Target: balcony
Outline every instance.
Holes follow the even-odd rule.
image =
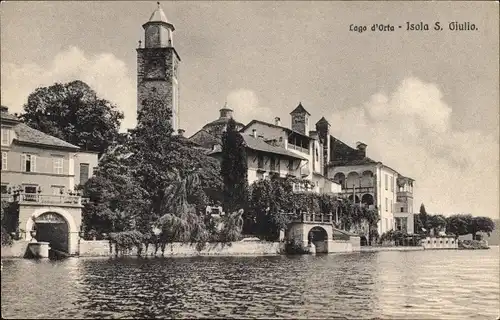
[[[398,199],[400,197],[413,198],[413,193],[409,191],[397,191],[396,195],[397,195]]]
[[[23,194],[11,195],[2,194],[2,201],[15,202],[22,204],[44,204],[51,205],[55,204],[80,205],[83,203],[87,202],[88,199],[82,199],[82,197],[77,195],[56,195],[32,193],[21,193]]]
[[[358,194],[361,193],[373,193],[375,192],[375,188],[373,187],[358,187],[352,188],[352,187],[350,188],[342,188],[342,193],[353,194],[354,192]]]
[[[293,144],[292,143],[288,143],[288,149],[296,150],[303,153],[308,154],[309,154],[309,150],[308,148],[304,148]]]
[[[298,213],[298,217],[297,214],[292,221],[295,222],[305,223],[303,222],[311,223],[316,223],[331,224],[334,222],[334,218],[333,214],[314,213],[310,213],[304,212],[299,214]]]
[[[393,206],[393,211],[394,215],[406,215],[410,214],[408,204],[403,202],[396,202]]]

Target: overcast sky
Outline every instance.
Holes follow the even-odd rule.
[[[498,2],[260,2],[165,2],[161,3],[169,20],[175,25],[174,44],[182,60],[180,70],[180,122],[190,136],[206,123],[218,117],[218,111],[226,101],[235,111],[235,119],[245,123],[253,119],[271,121],[277,115],[289,126],[289,113],[300,101],[311,114],[311,125],[324,116],[330,121],[334,135],[352,146],[359,140],[366,142],[368,155],[415,179],[415,211],[423,201],[429,213],[468,213],[498,217],[499,209],[499,63]],[[136,49],[138,40],[144,40],[142,27],[156,7],[156,2],[1,2],[1,103],[14,112],[20,112],[30,92],[39,87],[79,79],[88,83],[103,97],[109,99],[125,112],[124,128],[134,127],[136,104]],[[349,32],[349,25],[366,25],[369,30],[373,23],[395,25],[395,32]],[[465,32],[447,30],[450,21],[474,23],[478,30]],[[406,32],[406,21],[428,23],[431,30],[426,32]],[[435,21],[440,21],[444,30],[439,32],[432,30]]]

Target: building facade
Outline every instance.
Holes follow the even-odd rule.
[[[1,189],[2,201],[15,204],[14,211],[18,225],[10,224],[10,231],[21,230],[20,236],[26,240],[31,240],[30,230],[36,223],[40,230],[45,230],[45,234],[42,232],[37,239],[56,237],[63,234],[63,244],[61,250],[71,253],[76,253],[78,246],[78,235],[81,223],[81,199],[75,190],[78,185],[83,184],[93,175],[94,169],[98,164],[98,153],[81,152],[80,148],[57,138],[34,129],[21,122],[16,116],[9,114],[7,108],[2,107],[1,120],[1,149],[2,157],[1,180]],[[66,232],[56,232],[46,226],[57,226]]]
[[[144,99],[152,95],[157,95],[165,102],[165,106],[171,110],[172,115],[170,120],[175,133],[179,130],[179,75],[179,65],[181,61],[180,57],[174,47],[173,40],[174,25],[168,21],[165,14],[158,3],[158,8],[153,12],[148,22],[143,25],[145,38],[143,47],[141,40],[137,49],[137,106],[138,112],[141,110]]]

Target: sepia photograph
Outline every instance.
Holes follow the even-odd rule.
[[[286,319],[500,319],[500,158],[499,1],[246,1],[0,1],[1,199],[1,319]]]

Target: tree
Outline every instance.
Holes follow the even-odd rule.
[[[495,228],[495,224],[491,218],[479,216],[480,217],[475,217],[471,219],[470,224],[468,229],[469,233],[471,233],[473,237],[473,240],[477,238],[476,234],[478,233],[476,232],[482,232],[487,233],[489,237],[491,233]]]
[[[446,218],[442,215],[429,215],[427,218],[427,224],[426,226],[428,230],[434,229],[435,234],[440,232],[438,231],[442,231],[445,227],[446,228],[447,223]]]
[[[251,232],[256,233],[273,240],[277,238],[280,230],[285,229],[291,218],[288,214],[296,210],[297,203],[300,195],[293,193],[291,179],[274,178],[256,181],[252,184],[251,193],[251,216],[255,223]],[[296,197],[294,202],[294,195]]]
[[[127,148],[130,154],[126,161],[133,177],[145,194],[144,202],[148,204],[146,209],[136,214],[141,217],[141,228],[150,228],[150,224],[172,208],[165,208],[165,202],[170,200],[169,188],[185,180],[195,172],[199,182],[187,186],[186,201],[190,204],[196,204],[195,212],[199,213],[206,206],[207,198],[205,190],[222,189],[222,183],[217,170],[216,160],[210,157],[200,150],[195,149],[188,140],[180,136],[174,136],[170,121],[171,113],[160,96],[153,94],[143,101],[141,110],[139,114],[137,127],[130,131],[130,138],[127,143]],[[167,212],[175,214],[175,210]]]
[[[93,89],[83,82],[78,80],[64,84],[56,83],[52,86],[39,88],[29,95],[28,100],[24,107],[24,112],[20,117],[27,125],[80,147],[86,151],[94,151],[100,154],[104,153],[110,145],[119,139],[119,130],[121,121],[123,117],[123,113],[117,110],[116,106],[104,99],[99,98]]]
[[[90,201],[84,205],[82,212],[83,224],[84,228],[87,232],[92,230],[98,233],[103,233],[118,232],[132,229],[134,220],[135,211],[139,207],[143,207],[142,197],[143,197],[142,191],[132,177],[129,169],[125,164],[124,158],[128,157],[128,150],[124,147],[117,147],[107,153],[102,157],[96,172],[93,177],[89,179],[82,189],[84,196],[89,198]]]
[[[221,172],[221,175],[223,179],[224,187],[223,195],[224,197],[224,208],[226,212],[233,212],[243,208],[246,209],[248,198],[248,167],[245,143],[243,137],[236,129],[236,123],[234,119],[230,119],[227,126],[227,129],[223,136]]]
[[[453,234],[458,238],[458,236],[468,234],[470,230],[470,225],[472,221],[472,216],[470,215],[456,214],[446,218],[446,228],[448,233]]]
[[[414,228],[415,232],[420,234],[423,233],[428,234],[430,230],[428,223],[429,223],[428,218],[429,217],[426,211],[424,204],[422,203],[420,207],[420,209],[419,214],[414,216]],[[423,228],[424,229],[426,230],[424,232]]]

